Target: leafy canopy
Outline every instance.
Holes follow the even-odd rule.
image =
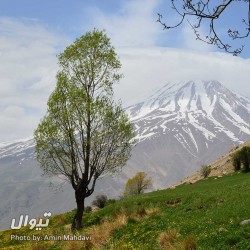
[[[57,75],[57,84],[55,89],[49,98],[47,113],[36,129],[35,134],[37,157],[45,174],[52,175],[59,175],[66,178],[72,185],[75,190],[82,189],[85,198],[93,193],[96,181],[101,175],[110,172],[112,173],[117,171],[119,167],[124,166],[130,155],[134,135],[132,125],[122,108],[120,103],[116,104],[113,100],[113,84],[118,82],[122,76],[119,72],[121,65],[113,48],[108,37],[101,31],[95,30],[92,32],[88,32],[65,49],[65,51],[58,56],[60,69]]]
[[[135,176],[127,181],[124,193],[124,196],[138,195],[139,194],[144,193],[144,191],[152,187],[152,179],[149,177],[148,177],[146,173],[142,172],[138,172]]]

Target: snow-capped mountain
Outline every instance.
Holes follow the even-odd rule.
[[[250,139],[250,100],[235,93],[226,88],[217,81],[186,81],[188,82],[170,83],[154,93],[144,101],[127,108],[127,112],[134,124],[137,136],[138,143],[128,164],[133,166],[152,175],[157,181],[157,188],[171,185],[198,170],[202,164],[207,164],[216,159],[220,156],[228,151],[232,147]],[[125,170],[127,171],[134,168],[130,167]]]
[[[126,109],[136,131],[137,144],[132,151],[132,156],[121,174],[114,178],[104,177],[97,184],[96,191],[92,198],[99,193],[106,193],[109,197],[121,195],[126,181],[138,171],[143,171],[153,178],[154,189],[165,188],[177,182],[196,171],[204,164],[211,162],[229,150],[233,146],[250,139],[250,101],[229,90],[216,81],[186,81],[188,82],[171,83],[167,84],[142,102],[131,106]],[[31,216],[38,216],[46,211],[50,211],[54,214],[66,211],[75,207],[74,193],[70,185],[66,184],[61,191],[54,192],[50,187],[50,180],[54,183],[61,183],[61,181],[55,178],[51,180],[43,176],[35,155],[35,143],[32,138],[11,143],[0,143],[0,228],[9,228],[12,218],[27,213]]]
[[[169,133],[174,134],[177,140],[191,153],[196,155],[199,151],[200,138],[196,139],[198,133],[203,138],[202,143],[208,147],[208,143],[219,139],[218,137],[228,138],[235,142],[240,143],[246,140],[250,135],[250,101],[230,91],[217,81],[189,81],[187,82],[180,82],[176,84],[168,84],[151,96],[145,101],[129,107],[127,111],[136,128],[137,136],[136,138],[140,141],[154,137],[161,136]]]

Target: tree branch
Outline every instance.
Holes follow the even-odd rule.
[[[163,29],[170,29],[179,27],[185,20],[189,23],[193,30],[197,40],[203,41],[208,44],[215,45],[220,49],[221,49],[236,56],[240,54],[243,51],[244,45],[237,48],[232,48],[232,46],[223,40],[216,30],[215,25],[215,21],[218,21],[221,17],[222,13],[229,9],[228,8],[235,0],[223,0],[221,4],[211,7],[215,3],[210,0],[203,1],[203,0],[198,1],[188,0],[182,0],[182,12],[176,5],[177,0],[171,0],[172,7],[181,18],[179,22],[175,25],[168,25],[163,21],[163,17],[159,12],[157,21],[163,26]],[[246,26],[246,30],[245,34],[240,34],[239,30],[228,30],[228,35],[232,40],[239,39],[243,39],[248,37],[250,33],[250,0],[243,0],[243,2],[248,3],[248,9],[246,10],[246,14],[247,18],[243,19],[243,22]],[[202,37],[198,29],[200,28],[202,23],[204,19],[209,20],[209,34],[204,37]],[[189,17],[196,17],[196,23],[187,19]],[[237,2],[237,4],[242,4],[244,3]]]

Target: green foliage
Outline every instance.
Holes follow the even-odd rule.
[[[90,206],[86,206],[84,210],[86,213],[90,213],[92,211],[92,207]]]
[[[93,205],[99,208],[104,208],[104,206],[105,206],[108,199],[106,195],[97,195],[93,201],[92,204]]]
[[[211,166],[207,165],[209,166],[205,165],[203,165],[201,169],[201,173],[204,178],[207,178],[211,172]]]
[[[98,213],[91,213],[87,214],[88,216],[83,217],[83,223],[85,227],[91,226],[97,224],[99,224],[102,218],[101,217]]]
[[[237,152],[233,154],[232,158],[234,169],[235,171],[239,171],[241,168],[241,163],[240,154],[241,153]]]
[[[99,176],[105,172],[112,172],[116,171],[117,167],[125,165],[129,155],[132,143],[133,133],[132,125],[120,104],[115,104],[112,98],[113,89],[112,85],[120,80],[121,76],[118,72],[121,65],[111,44],[109,38],[101,31],[94,30],[93,32],[88,32],[83,36],[75,41],[75,43],[66,48],[64,52],[59,55],[59,64],[61,68],[57,75],[57,83],[56,88],[51,95],[48,102],[48,109],[47,113],[38,126],[35,132],[36,147],[38,159],[45,173],[55,175],[63,174],[72,183],[73,179],[76,183],[79,176],[78,171],[85,173],[92,169],[95,173],[90,176]]]
[[[242,169],[244,172],[248,172],[250,169],[250,147],[246,146],[244,146],[238,151],[232,155],[232,158],[233,164],[235,171],[238,171]]]
[[[125,189],[124,194],[125,197],[129,196],[136,195],[143,193],[146,190],[152,187],[152,179],[149,177],[148,177],[146,173],[142,172],[138,172],[135,176],[127,181]]]
[[[113,204],[118,200],[114,199],[108,199],[106,202],[105,206]]]
[[[79,224],[84,205],[84,199],[89,196],[94,192],[96,182],[99,177],[107,173],[114,173],[124,166],[130,156],[130,152],[134,142],[132,138],[134,137],[133,127],[120,103],[116,104],[113,99],[113,84],[118,83],[122,76],[119,72],[121,65],[119,60],[113,48],[110,43],[110,40],[103,31],[94,30],[93,32],[88,32],[75,41],[72,45],[68,46],[63,53],[58,56],[60,69],[57,75],[57,81],[56,88],[49,97],[47,113],[41,121],[34,134],[36,145],[37,160],[40,164],[44,174],[51,176],[56,175],[64,176],[72,185],[76,192],[77,212],[78,216],[74,219]]]
[[[240,156],[243,167],[243,171],[248,172],[250,168],[250,147],[244,146],[240,151]]]

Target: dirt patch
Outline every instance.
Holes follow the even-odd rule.
[[[167,206],[170,207],[175,207],[182,204],[182,203],[181,199],[175,199],[173,200],[168,200],[166,203]]]

